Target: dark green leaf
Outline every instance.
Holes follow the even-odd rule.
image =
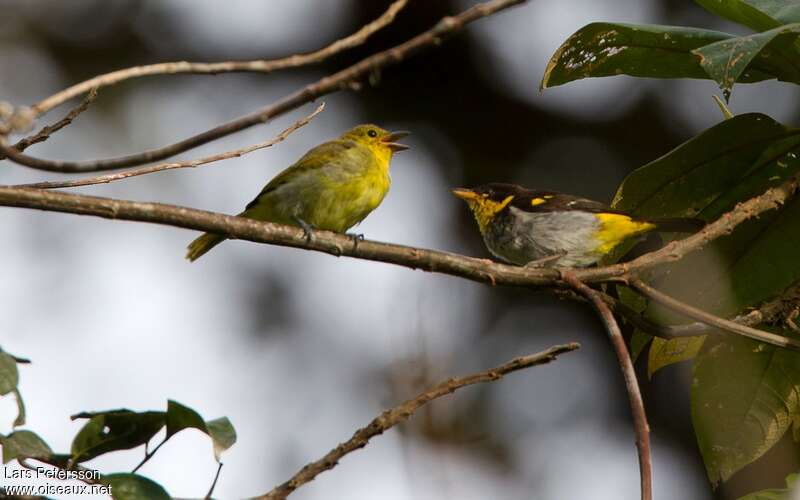
[[[16,360],[10,355],[4,352],[0,351],[0,396],[8,394],[15,390],[18,384],[19,380]]]
[[[712,484],[728,479],[732,474],[761,456],[783,436],[800,409],[800,354],[738,337],[725,337],[706,344],[696,359],[691,394],[692,417],[700,449]]]
[[[167,438],[182,430],[188,428],[195,428],[207,434],[207,429],[206,424],[202,417],[194,410],[175,401],[169,399],[166,417],[167,433]]]
[[[652,341],[654,337],[636,328],[631,336],[629,349],[632,362],[635,363],[641,354]]]
[[[756,31],[764,31],[772,29],[784,24],[800,22],[800,3],[796,0],[694,0],[708,11],[748,27]]]
[[[124,409],[104,412],[78,414],[75,418],[90,418],[73,440],[71,451],[73,459],[79,462],[88,460],[108,452],[134,448],[148,442],[165,424],[165,413],[152,411],[139,413]]]
[[[218,462],[220,459],[220,454],[232,446],[236,440],[236,433],[230,421],[225,417],[206,422],[202,418],[196,411],[177,402],[169,400],[166,419],[167,425],[167,438],[182,430],[188,428],[195,428],[205,433],[212,439],[215,457]]]
[[[104,476],[103,483],[110,485],[113,499],[118,500],[169,500],[171,498],[164,488],[157,483],[145,477],[134,474],[126,473],[121,473]]]
[[[799,170],[800,131],[783,126],[763,115],[750,114],[736,116],[708,130],[659,159],[635,171],[625,179],[616,196],[613,206],[646,216],[689,216],[697,214],[707,220],[713,220],[729,210],[737,203],[750,198],[781,182]],[[724,316],[733,316],[747,306],[756,305],[773,296],[800,278],[800,260],[793,258],[794,249],[800,240],[800,224],[795,224],[800,206],[794,201],[741,225],[730,236],[723,238],[702,252],[694,253],[674,266],[667,266],[670,272],[658,285],[668,284],[668,292]],[[679,271],[685,268],[694,272],[691,279]],[[697,276],[703,276],[703,281],[698,283]]]
[[[15,419],[12,424],[13,427],[18,427],[24,425],[26,421],[26,413],[24,401],[20,392],[18,389],[16,389],[13,391],[17,406],[17,415]]]
[[[15,459],[38,458],[47,458],[51,456],[52,451],[48,445],[35,433],[27,430],[21,430],[14,432],[0,440],[3,450],[2,456],[4,464]]]
[[[615,207],[644,216],[699,216],[710,222],[739,203],[761,193],[799,170],[800,131],[782,125],[761,114],[745,114],[724,121],[628,176],[620,187],[613,203]],[[684,301],[725,317],[735,316],[747,307],[760,305],[800,279],[800,260],[794,257],[800,241],[800,203],[796,198],[785,205],[741,225],[730,235],[672,265],[664,266],[651,281],[655,286]],[[672,362],[685,359],[700,344],[678,345],[687,342],[678,340],[665,343],[657,342],[651,349],[651,372]],[[652,320],[666,324],[682,323],[687,320],[652,304],[644,313]]]
[[[796,61],[800,54],[794,43],[800,33],[800,24],[790,24],[761,33],[722,40],[691,51],[700,57],[700,63],[704,70],[724,89],[731,89],[755,58],[759,57],[761,67],[784,81],[800,82],[800,73]]]
[[[639,25],[615,23],[592,23],[582,28],[565,41],[551,57],[540,85],[542,89],[560,85],[583,78],[622,75],[655,78],[687,78],[708,79],[709,75],[700,64],[700,57],[691,51],[707,45],[733,38],[730,34],[715,31],[684,27],[651,25]],[[775,78],[769,65],[762,65],[760,57],[747,71],[739,75],[738,81],[753,82]]]

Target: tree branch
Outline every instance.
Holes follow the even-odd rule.
[[[361,45],[373,34],[392,23],[396,16],[407,4],[409,0],[395,0],[380,17],[360,28],[357,32],[336,41],[323,48],[313,52],[289,56],[284,58],[271,60],[233,61],[210,63],[193,63],[185,61],[169,62],[131,67],[96,76],[59,92],[39,102],[31,107],[35,114],[39,116],[73,98],[86,92],[91,89],[113,85],[122,81],[145,76],[177,74],[216,74],[232,72],[251,72],[266,73],[318,63],[348,49]]]
[[[313,480],[317,475],[336,466],[344,456],[367,445],[370,439],[407,420],[421,407],[433,400],[452,393],[460,388],[480,383],[492,382],[502,378],[509,373],[554,361],[558,355],[578,349],[578,342],[554,346],[542,352],[517,358],[495,368],[463,377],[450,378],[427,390],[416,397],[383,412],[366,426],[356,431],[348,441],[340,444],[320,459],[306,465],[291,478],[264,495],[258,496],[253,500],[271,500],[284,499],[299,487]]]
[[[410,268],[449,274],[484,283],[530,287],[558,286],[559,272],[553,269],[532,269],[498,263],[451,253],[367,240],[355,242],[350,236],[316,229],[309,242],[301,228],[166,204],[123,200],[36,189],[0,187],[0,205],[21,207],[115,219],[156,223],[169,226],[223,234],[230,238],[312,250],[336,256],[346,256],[400,265]]]
[[[44,127],[36,133],[30,136],[23,138],[13,145],[13,148],[18,151],[23,151],[32,145],[46,141],[54,133],[71,124],[76,117],[85,111],[96,98],[98,89],[95,87],[91,87],[86,96],[79,105],[69,111],[67,115],[56,123]],[[0,160],[5,159],[5,155],[0,155]]]
[[[192,168],[214,162],[242,156],[257,150],[270,147],[284,140],[293,132],[306,125],[318,115],[326,106],[322,102],[315,111],[295,122],[271,139],[248,147],[192,160],[160,164],[107,175],[68,181],[49,181],[27,184],[21,184],[9,187],[22,188],[46,189],[76,187],[107,183],[132,177],[168,170],[184,168]]]
[[[15,150],[4,142],[0,140],[0,151],[16,163],[40,170],[70,173],[102,171],[139,165],[161,160],[272,119],[320,97],[341,89],[350,87],[361,78],[389,65],[397,63],[426,48],[439,44],[444,37],[458,31],[468,24],[499,11],[524,2],[526,0],[492,0],[472,7],[455,16],[444,18],[432,28],[399,45],[368,57],[348,68],[326,77],[295,92],[272,104],[206,131],[170,145],[136,154],[115,158],[82,162],[44,160],[26,155]]]
[[[652,466],[650,452],[649,427],[647,420],[644,406],[632,361],[623,336],[611,310],[598,292],[592,289],[583,283],[570,271],[563,271],[562,279],[589,300],[600,316],[606,328],[609,338],[616,353],[623,375],[633,418],[636,435],[636,444],[639,458],[641,493],[641,500],[652,500]]]
[[[800,351],[800,343],[792,339],[761,330],[755,329],[740,323],[722,318],[675,299],[655,289],[638,278],[634,277],[629,280],[630,285],[637,291],[646,297],[680,314],[713,327],[732,332],[762,342],[793,350]]]
[[[645,333],[667,339],[723,333],[720,329],[702,322],[697,322],[679,325],[663,325],[652,322],[614,297],[598,291],[610,308]],[[730,320],[736,324],[752,327],[763,324],[771,324],[781,322],[790,327],[792,313],[800,306],[800,283],[789,287],[773,299],[765,302],[755,309],[743,314],[738,315]]]
[[[134,220],[222,234],[231,239],[239,239],[322,252],[337,256],[345,256],[394,264],[416,269],[447,274],[483,283],[534,288],[570,288],[557,269],[521,267],[445,252],[372,241],[355,241],[349,236],[323,231],[315,231],[312,239],[308,240],[300,228],[159,203],[138,202],[24,188],[0,187],[0,205],[12,206],[96,216],[111,219]],[[630,262],[597,268],[572,269],[571,273],[583,283],[617,282],[626,283],[651,267],[674,260],[701,248],[710,241],[732,231],[739,223],[775,207],[793,195],[797,187],[797,178],[792,178],[781,185],[738,205],[731,211],[696,234]],[[782,347],[800,349],[800,342],[764,332],[760,340]],[[738,334],[743,334],[740,326],[728,328],[730,321],[719,318],[714,326]],[[753,336],[753,329],[748,329],[748,336]]]

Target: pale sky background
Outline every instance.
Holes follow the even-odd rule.
[[[432,381],[477,370],[560,343],[579,339],[584,347],[548,366],[532,368],[482,389],[493,409],[489,438],[508,440],[517,469],[511,472],[460,446],[436,444],[412,433],[390,430],[293,495],[294,499],[617,499],[638,497],[639,481],[633,431],[623,405],[624,388],[606,339],[588,310],[544,296],[494,319],[490,336],[483,332],[485,303],[495,291],[466,281],[379,264],[243,242],[226,242],[193,265],[182,259],[194,231],[9,208],[1,208],[0,346],[34,361],[21,369],[21,390],[28,409],[28,428],[38,433],[57,451],[66,451],[81,424],[67,418],[76,412],[124,407],[137,410],[164,409],[169,398],[194,408],[207,419],[229,416],[240,440],[222,456],[225,466],[215,492],[216,498],[239,498],[263,493],[345,439],[385,408],[415,394],[413,385],[394,386],[386,375],[393,368],[412,377],[407,361],[419,356],[432,362]],[[431,149],[458,158],[441,131],[362,112],[357,94],[339,93],[325,98],[327,109],[313,122],[276,147],[197,169],[168,172],[79,190],[83,193],[170,203],[229,213],[238,213],[268,179],[313,146],[358,123],[372,120],[389,129],[412,129],[411,150],[395,156],[392,167],[393,186],[384,204],[358,228],[367,238],[462,252],[469,250],[451,227],[464,208],[446,190],[462,181],[431,156]],[[582,81],[539,94],[538,83],[548,57],[567,36],[590,21],[664,22],[663,13],[650,2],[635,0],[540,0],[482,21],[468,29],[488,47],[497,71],[494,82],[501,90],[552,111],[585,118],[622,111],[643,92],[656,92],[678,128],[691,134],[718,121],[713,82],[659,82],[621,78]],[[29,151],[44,158],[85,159],[123,154],[172,142],[276,100],[315,76],[276,74],[259,78],[246,75],[165,77],[126,82],[124,98],[109,106],[102,103],[108,92],[69,129]],[[349,2],[342,0],[227,0],[224,9],[211,0],[150,1],[137,13],[136,28],[152,44],[187,37],[210,54],[233,53],[263,46],[312,48],[346,34]],[[12,17],[0,23],[0,66],[15,70],[0,72],[0,100],[29,104],[74,82],[33,38],[16,28]],[[187,430],[174,438],[140,471],[178,497],[203,497],[217,469],[207,436]],[[14,2],[14,15],[52,17],[40,26],[67,40],[89,37],[100,43],[114,31],[114,20],[93,23],[94,2]],[[656,498],[709,498],[700,462],[662,440],[656,427],[653,441]],[[797,90],[770,82],[761,87],[736,87],[734,111],[760,109],[780,120],[796,115]],[[272,123],[203,146],[181,157],[192,158],[264,140],[316,106],[311,104]],[[102,456],[86,464],[104,472],[129,471],[143,456],[139,449]],[[577,136],[573,142],[547,145],[590,157],[614,155],[591,137]],[[46,174],[3,163],[0,184],[47,179]],[[440,416],[467,403],[480,392],[472,388],[432,404]],[[147,21],[159,9],[175,10],[182,22],[170,31]],[[15,411],[12,399],[0,399],[0,432],[8,432]],[[278,311],[253,318],[253,303],[279,301]],[[555,175],[543,169],[530,172],[531,180]]]

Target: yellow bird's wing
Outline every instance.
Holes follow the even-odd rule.
[[[324,168],[340,162],[347,157],[347,151],[357,146],[356,142],[344,140],[337,140],[321,144],[311,149],[295,163],[281,172],[272,179],[251,202],[247,205],[245,210],[251,209],[258,204],[261,198],[281,186],[291,182],[301,174],[307,173],[311,171]]]

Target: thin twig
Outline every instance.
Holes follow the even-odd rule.
[[[54,124],[45,126],[36,133],[30,136],[23,138],[13,145],[13,148],[20,152],[23,151],[32,145],[46,141],[54,133],[71,124],[76,117],[85,111],[96,98],[98,89],[97,87],[92,87],[86,96],[79,105],[69,111],[66,116]],[[0,154],[0,160],[5,159],[5,155]]]
[[[701,322],[697,322],[679,325],[663,325],[652,322],[614,297],[598,291],[612,310],[620,315],[645,333],[666,339],[700,336],[710,334],[719,334],[728,332]],[[745,326],[754,327],[761,324],[786,323],[791,320],[791,311],[800,304],[800,284],[788,288],[772,299],[763,303],[757,308],[730,319],[734,323]]]
[[[678,300],[650,286],[640,279],[634,277],[629,280],[631,287],[646,297],[680,314],[700,322],[762,342],[793,350],[800,351],[800,342],[792,339],[757,329],[722,318]]]
[[[321,103],[314,112],[297,121],[269,140],[240,149],[226,152],[197,159],[179,162],[165,163],[131,170],[118,173],[68,181],[50,181],[27,184],[20,184],[12,187],[43,189],[65,188],[101,184],[162,171],[183,168],[194,168],[205,164],[242,156],[254,151],[272,146],[284,140],[293,132],[306,125],[318,115],[324,108],[325,104]]]
[[[306,465],[291,478],[264,495],[255,497],[256,500],[267,500],[284,499],[299,487],[313,480],[317,475],[336,466],[344,456],[367,445],[370,439],[411,417],[419,408],[435,399],[452,393],[460,388],[475,384],[495,381],[512,372],[553,361],[558,355],[578,349],[578,342],[554,346],[542,352],[517,358],[495,368],[463,377],[450,378],[427,390],[416,397],[383,412],[366,426],[356,431],[348,441],[340,444],[320,459]]]
[[[644,406],[632,361],[623,336],[611,310],[598,292],[581,282],[572,272],[566,271],[562,273],[562,278],[578,292],[585,296],[592,304],[600,316],[606,328],[609,338],[616,353],[623,375],[633,418],[636,437],[636,443],[639,460],[641,492],[641,500],[652,500],[652,467],[650,450],[649,427]]]
[[[16,163],[40,170],[70,173],[101,171],[140,165],[161,160],[245,129],[265,122],[325,95],[346,88],[352,88],[357,81],[389,65],[397,63],[426,48],[438,45],[443,38],[456,32],[468,24],[502,10],[524,2],[526,0],[493,0],[474,6],[455,16],[444,18],[432,28],[399,45],[368,57],[349,67],[303,88],[268,106],[173,144],[131,155],[108,159],[83,162],[45,160],[20,153],[1,140],[0,150]]]
[[[167,435],[152,451],[147,450],[147,445],[145,451],[145,455],[141,461],[134,468],[130,473],[135,473],[152,458],[159,449],[168,441],[171,436]]]
[[[52,95],[32,106],[32,110],[39,116],[90,89],[113,85],[125,80],[146,76],[180,74],[190,73],[195,74],[216,74],[232,72],[251,72],[266,73],[318,63],[345,50],[361,45],[373,34],[393,22],[399,11],[404,8],[409,0],[395,0],[381,16],[360,28],[357,32],[336,41],[317,51],[289,56],[284,58],[271,60],[231,61],[211,63],[178,61],[131,67],[96,76]]]
[[[223,463],[219,461],[217,470],[213,481],[204,499],[208,500],[212,498],[212,495],[217,483],[220,476],[221,470],[223,466]]]

